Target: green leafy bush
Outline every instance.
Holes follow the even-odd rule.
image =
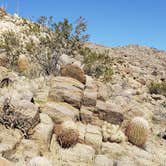
[[[91,51],[89,48],[82,48],[80,52],[80,53],[83,57],[84,69],[87,74],[93,76],[97,78],[101,78],[102,80],[106,82],[111,80],[112,78],[113,73],[112,66],[112,60],[110,56],[109,58],[109,53],[110,52],[106,51],[103,53],[99,53]]]
[[[12,66],[13,67],[17,62],[19,56],[21,52],[20,42],[19,39],[15,33],[16,32],[11,31],[8,31],[4,32],[2,35],[1,33],[0,47],[1,49],[5,49],[5,50],[7,53],[7,58],[8,64]]]
[[[82,47],[84,42],[88,41],[90,35],[86,34],[87,26],[87,24],[84,18],[83,17],[79,17],[76,21],[75,24],[71,24],[66,18],[62,21],[60,21],[57,23],[53,21],[53,17],[52,16],[50,17],[41,16],[37,21],[38,24],[47,27],[50,31],[51,29],[51,34],[53,38],[53,41],[54,45],[55,45],[61,49],[61,52],[63,49],[63,53],[65,53],[69,55],[72,55],[76,52]]]
[[[152,94],[160,94],[166,96],[166,81],[164,82],[160,82],[162,83],[156,82],[152,82],[150,83],[148,89],[149,87],[149,92]]]

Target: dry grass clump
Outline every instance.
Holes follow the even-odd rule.
[[[152,94],[158,94],[166,96],[166,81],[162,81],[164,82],[159,83],[161,82],[152,82],[150,83],[148,89],[149,87],[149,92]]]
[[[79,134],[78,130],[72,129],[68,129],[62,128],[62,126],[60,125],[56,125],[54,129],[54,132],[57,136],[57,141],[62,148],[69,148],[77,144],[79,139]]]

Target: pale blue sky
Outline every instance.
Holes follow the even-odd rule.
[[[159,49],[166,50],[166,0],[0,0],[0,5],[4,4],[7,6],[7,10],[11,13],[18,11],[21,16],[28,17],[32,17],[36,18],[42,15],[49,16],[54,16],[55,20],[59,21],[64,18],[68,18],[72,22],[81,15],[88,21],[88,32],[91,36],[90,40],[93,42],[109,46],[115,46],[131,44],[136,44],[145,45]]]

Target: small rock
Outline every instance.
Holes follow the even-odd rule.
[[[87,126],[87,127],[85,135],[85,143],[87,143],[87,144],[92,146],[97,152],[99,152],[101,147],[102,141],[102,136],[100,130],[100,128],[96,126],[88,125]]]
[[[95,154],[95,150],[90,146],[83,144],[79,144],[81,143],[76,144],[73,148],[65,149],[61,148],[59,144],[57,142],[56,137],[57,136],[53,135],[50,147],[50,150],[53,155],[55,155],[55,154],[60,157],[60,163],[64,163],[69,166],[76,165],[84,165],[88,164],[92,165],[94,156]]]
[[[126,152],[123,146],[119,145],[121,144],[114,143],[104,142],[106,143],[102,143],[102,148],[101,150],[102,154],[105,154],[109,157],[114,159],[118,159],[121,158],[121,157],[126,155]]]
[[[122,142],[126,140],[125,134],[121,131],[119,126],[117,125],[113,125],[109,123],[105,122],[102,127],[103,140],[106,141],[114,142],[118,143]]]
[[[108,100],[109,96],[108,91],[108,87],[104,84],[100,82],[97,82],[98,90],[97,99],[100,100],[104,101]]]

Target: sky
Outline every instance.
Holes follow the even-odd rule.
[[[0,0],[0,5],[5,5],[9,13],[17,13],[21,16],[28,18],[35,19],[41,16],[54,16],[55,21],[59,21],[65,18],[69,19],[70,22],[74,22],[79,16],[83,16],[87,21],[88,25],[88,29],[87,31],[90,36],[90,41],[100,44],[108,46],[119,46],[131,44],[135,44],[144,45],[160,49],[161,50],[166,50],[166,0]]]

